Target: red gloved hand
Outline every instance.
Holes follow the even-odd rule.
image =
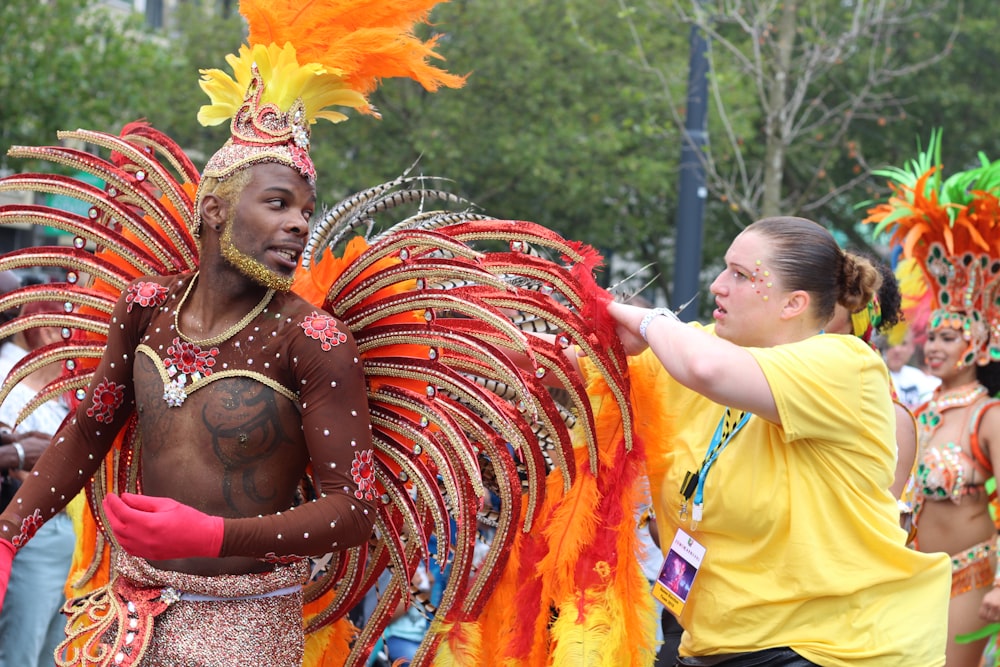
[[[11,572],[13,559],[16,552],[16,549],[12,543],[6,540],[0,539],[0,610],[3,606],[3,602],[7,588]]]
[[[123,549],[134,556],[154,560],[200,557],[218,557],[221,549],[225,522],[222,517],[208,515],[172,499],[124,493],[119,496],[110,494],[104,498],[103,506],[111,531]]]

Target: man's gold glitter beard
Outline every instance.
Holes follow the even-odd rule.
[[[286,277],[268,268],[264,264],[242,252],[235,247],[232,236],[232,231],[235,221],[235,206],[230,204],[230,209],[220,242],[222,255],[224,259],[239,271],[262,286],[279,291],[287,292],[291,290],[293,283],[293,277]]]

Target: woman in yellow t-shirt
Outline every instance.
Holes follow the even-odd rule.
[[[663,549],[679,543],[690,553],[703,551],[680,614],[683,635],[679,665],[760,665],[846,667],[936,667],[944,664],[949,576],[948,558],[907,549],[890,487],[895,465],[894,421],[887,369],[878,354],[855,336],[820,335],[838,302],[853,312],[867,304],[878,285],[878,274],[868,261],[842,251],[824,228],[801,218],[769,218],[750,225],[734,241],[725,256],[726,267],[710,287],[716,302],[714,331],[681,323],[665,309],[649,310],[617,303],[609,306],[627,351],[640,354],[630,364],[633,393],[644,397],[636,414],[637,434],[644,439]],[[670,442],[656,442],[663,413],[675,420]]]

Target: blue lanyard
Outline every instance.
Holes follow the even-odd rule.
[[[701,519],[703,504],[704,487],[708,472],[714,464],[718,457],[732,439],[748,421],[752,414],[747,411],[727,436],[723,439],[722,435],[725,422],[730,413],[729,409],[727,408],[715,431],[705,457],[698,473],[698,480],[694,495],[693,527]]]

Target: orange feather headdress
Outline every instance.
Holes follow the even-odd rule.
[[[197,120],[206,126],[231,121],[231,139],[209,159],[203,176],[221,179],[248,165],[264,162],[277,162],[294,168],[312,183],[316,172],[309,155],[311,125],[321,118],[337,123],[348,117],[328,107],[350,107],[366,113],[375,113],[366,96],[376,89],[381,78],[410,77],[432,92],[443,86],[460,87],[465,79],[432,66],[427,59],[441,57],[433,51],[436,39],[424,41],[412,34],[414,23],[424,21],[437,0],[405,0],[389,3],[378,0],[343,1],[241,0],[240,11],[249,24],[248,44],[226,59],[234,75],[215,69],[202,70],[201,86],[212,101],[200,109]]]
[[[903,168],[890,168],[874,173],[889,177],[892,194],[886,202],[870,208],[865,222],[878,224],[875,233],[891,232],[893,242],[900,245],[904,256],[918,266],[924,280],[917,290],[925,294],[904,294],[904,311],[907,303],[914,305],[930,297],[930,328],[946,326],[961,330],[969,346],[961,364],[984,364],[1000,360],[1000,177],[1000,161],[991,163],[980,154],[981,167],[955,174],[943,181],[940,157],[941,134],[934,131],[927,150]],[[908,320],[916,315],[907,311]]]

